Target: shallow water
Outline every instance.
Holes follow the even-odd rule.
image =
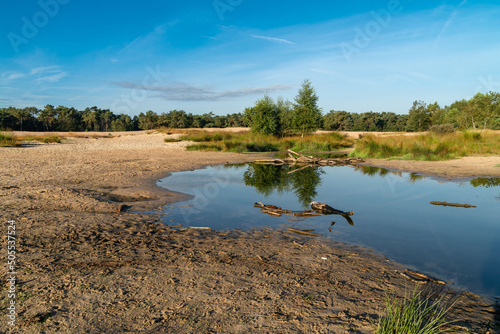
[[[437,275],[471,291],[496,297],[500,296],[500,179],[485,178],[459,182],[441,181],[414,174],[395,172],[372,167],[310,167],[294,172],[296,167],[244,164],[236,165],[214,166],[199,170],[174,173],[161,181],[159,185],[173,191],[191,194],[195,198],[165,208],[165,222],[170,225],[209,227],[219,230],[236,228],[247,229],[263,227],[311,229],[333,240],[361,245],[377,250],[392,260],[411,266],[420,271]],[[281,217],[271,217],[253,206],[256,201],[274,205],[290,210],[300,210],[309,209],[309,204],[313,199],[344,211],[353,211],[352,225],[341,215],[328,215],[307,218],[285,215]],[[449,202],[476,205],[476,208],[447,207],[431,205],[431,201]]]

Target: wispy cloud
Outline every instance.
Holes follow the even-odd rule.
[[[118,55],[119,54],[131,48],[131,46],[132,46],[138,42],[143,36],[142,35],[138,37],[131,42],[129,43],[124,47],[120,50],[118,51]]]
[[[122,87],[132,89],[136,89],[160,93],[155,95],[155,96],[167,99],[173,101],[214,101],[254,95],[265,94],[288,90],[294,86],[288,85],[277,84],[265,87],[247,87],[234,90],[227,90],[218,92],[208,87],[197,87],[180,82],[172,83],[168,85],[158,86],[152,86],[136,84],[131,82],[111,82],[111,84]]]
[[[49,66],[33,68],[30,73],[30,75],[41,74],[47,73],[51,73],[60,72],[60,69],[61,67],[57,65],[52,65],[54,66]]]
[[[13,80],[21,78],[26,76],[26,74],[18,72],[12,72],[8,71],[10,72],[3,73],[1,77],[4,79],[9,80]]]
[[[69,75],[65,72],[61,72],[56,74],[42,77],[35,79],[35,81],[39,83],[44,82],[57,82],[61,79]]]
[[[458,12],[460,7],[461,7],[467,3],[467,0],[464,0],[453,10],[448,19],[445,23],[443,27],[437,36],[434,42],[433,46],[434,50],[438,45],[440,42],[442,37],[446,32],[453,21]]]
[[[249,35],[253,38],[262,39],[274,42],[283,43],[292,45],[296,45],[295,43],[285,39],[278,38],[266,36],[257,35],[251,34],[253,35]]]

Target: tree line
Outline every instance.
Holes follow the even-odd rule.
[[[427,131],[433,126],[440,126],[447,125],[451,128],[463,130],[478,129],[500,129],[500,93],[494,92],[490,92],[485,94],[478,93],[469,100],[463,99],[455,102],[448,106],[442,107],[436,102],[428,104],[423,101],[414,101],[412,106],[409,110],[409,114],[397,114],[390,112],[368,112],[360,114],[351,113],[344,111],[331,111],[323,117],[324,123],[324,129],[329,130],[360,131],[406,131],[410,132],[419,131]]]
[[[169,128],[205,128],[216,127],[221,128],[247,126],[241,113],[229,114],[225,116],[216,115],[212,112],[201,115],[194,115],[181,110],[173,110],[159,114],[151,110],[132,117],[125,114],[115,114],[108,109],[102,109],[95,107],[78,110],[72,107],[46,105],[42,110],[35,107],[19,108],[12,107],[0,109],[0,130],[31,131],[100,131],[104,132],[119,131],[147,130],[164,127]]]
[[[463,99],[443,108],[436,102],[429,104],[422,101],[415,101],[407,114],[398,114],[391,112],[374,112],[356,113],[332,110],[323,115],[318,105],[319,98],[309,80],[304,80],[293,103],[280,97],[274,100],[267,95],[257,100],[254,106],[246,108],[242,113],[235,113],[224,116],[216,115],[212,112],[201,115],[194,115],[183,110],[173,110],[159,114],[151,110],[132,117],[125,114],[115,114],[108,109],[93,107],[80,110],[71,107],[47,105],[42,109],[34,107],[19,108],[11,107],[0,109],[0,130],[41,131],[119,131],[148,130],[158,128],[200,128],[251,127],[253,132],[281,136],[292,134],[305,134],[319,129],[341,131],[426,131],[432,126],[446,126],[452,129],[500,129],[500,93],[492,92],[484,94],[478,93],[469,100]]]

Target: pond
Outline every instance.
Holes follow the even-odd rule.
[[[193,196],[191,200],[165,207],[165,220],[166,224],[196,227],[208,227],[218,230],[239,228],[244,230],[264,227],[310,229],[333,240],[360,245],[376,250],[390,259],[412,267],[417,270],[435,275],[474,292],[496,297],[500,297],[500,220],[498,215],[500,207],[500,178],[481,178],[468,181],[454,182],[435,179],[412,173],[391,172],[387,170],[368,166],[308,167],[302,169],[298,167],[249,164],[215,166],[193,171],[179,172],[159,181],[159,185],[173,191],[189,194]],[[336,209],[355,212],[350,221],[339,215],[325,215],[314,217],[303,217],[288,215],[278,217],[265,214],[253,205],[257,202],[274,205],[290,210],[307,210],[313,200],[328,204]],[[452,207],[432,205],[431,201],[470,204],[477,208]]]

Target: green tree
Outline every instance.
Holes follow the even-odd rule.
[[[429,129],[431,122],[431,116],[426,104],[422,101],[414,101],[413,105],[409,111],[409,117],[407,123],[406,130],[411,132],[416,131],[426,131]]]
[[[347,131],[352,130],[354,125],[351,114],[346,111],[338,111],[332,110],[325,115],[324,115],[323,119],[324,129],[334,131]]]
[[[11,111],[15,108],[10,107],[8,108],[4,108],[0,109],[0,129],[3,130],[11,130],[15,129],[16,125],[16,119]]]
[[[158,116],[154,111],[150,110],[145,113],[147,114],[141,113],[139,114],[138,121],[138,125],[140,129],[144,130],[148,130],[153,129],[157,126],[158,120]]]
[[[12,114],[18,121],[20,131],[23,131],[23,124],[24,122],[29,120],[38,112],[37,108],[33,107],[27,107],[25,108],[13,108],[12,110]]]
[[[280,125],[280,131],[282,136],[288,135],[292,132],[293,128],[293,105],[290,101],[284,100],[281,96],[277,98],[276,107],[278,114]]]
[[[56,113],[53,105],[48,104],[43,108],[45,109],[40,110],[38,117],[38,119],[42,124],[45,131],[47,131],[51,130],[55,127],[56,121]]]
[[[301,133],[302,137],[307,133],[315,131],[320,127],[322,120],[321,110],[317,104],[319,99],[311,82],[306,79],[303,82],[295,98],[293,122],[293,128]]]
[[[248,114],[248,118],[251,119],[251,128],[252,132],[270,135],[278,135],[280,131],[280,122],[279,113],[277,108],[274,102],[270,97],[266,95],[261,99],[257,100],[255,106],[252,108],[248,108],[244,111]]]
[[[81,131],[83,123],[82,120],[82,114],[83,113],[72,107],[70,108],[63,106],[58,106],[55,110],[57,117],[58,126],[59,130],[64,131]]]

